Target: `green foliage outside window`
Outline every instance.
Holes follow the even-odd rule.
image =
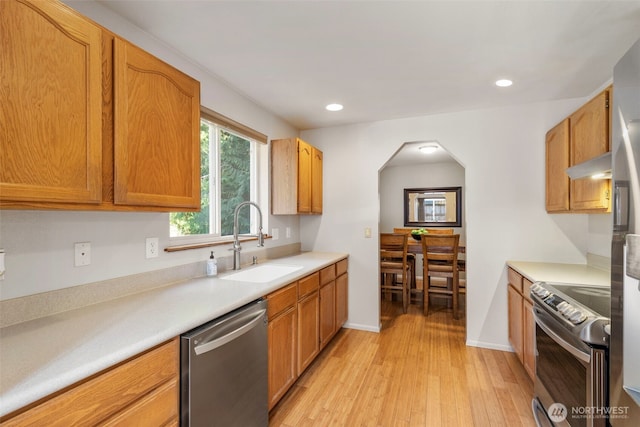
[[[233,235],[233,213],[236,206],[241,202],[250,200],[251,184],[251,141],[215,127],[218,131],[219,143],[218,152],[220,164],[220,236]],[[182,212],[170,214],[171,235],[185,235],[212,234],[215,225],[210,224],[210,210],[215,208],[216,201],[210,201],[211,189],[210,178],[215,177],[217,165],[209,165],[211,147],[210,142],[210,125],[203,121],[200,128],[201,142],[201,212]],[[239,217],[239,232],[245,234],[250,232],[250,208],[244,207],[241,211]],[[211,166],[214,172],[209,174]]]
[[[221,235],[233,235],[233,215],[235,207],[241,202],[250,200],[250,192],[251,188],[250,177],[250,141],[221,130],[220,146],[221,168]],[[243,207],[239,214],[239,232],[245,234],[250,233],[250,207]]]

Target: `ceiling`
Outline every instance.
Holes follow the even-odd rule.
[[[339,125],[588,96],[610,80],[614,64],[640,36],[640,1],[518,1],[514,0],[496,1],[325,1],[297,0],[289,1],[145,0],[99,0],[102,4],[180,52],[255,102],[301,130]],[[515,83],[509,88],[497,88],[493,83],[500,78],[509,78]],[[326,111],[323,106],[334,102],[344,104],[344,110],[337,112]]]
[[[345,124],[587,96],[611,78],[613,65],[640,36],[640,1],[312,1],[102,0],[101,3],[198,63],[232,87],[301,130]],[[339,112],[326,112],[323,107],[330,102],[339,102],[346,108]],[[515,82],[511,88],[498,88],[493,83],[504,76]]]

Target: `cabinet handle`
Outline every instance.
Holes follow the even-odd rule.
[[[262,320],[267,309],[263,309],[256,313],[255,317],[245,324],[229,333],[221,337],[197,346],[194,349],[196,355],[200,355],[218,348],[244,334],[248,332],[256,326]]]

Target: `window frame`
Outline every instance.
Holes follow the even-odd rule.
[[[233,235],[221,235],[222,222],[221,215],[221,164],[218,160],[220,144],[220,131],[226,132],[243,139],[253,142],[250,154],[250,200],[259,204],[262,211],[263,232],[268,229],[268,206],[263,202],[268,200],[268,194],[262,194],[268,186],[261,185],[261,179],[268,179],[260,165],[263,163],[262,156],[267,155],[266,148],[268,140],[267,136],[240,123],[226,117],[214,111],[201,106],[200,124],[204,120],[215,126],[216,131],[212,133],[210,127],[209,148],[213,147],[211,137],[215,133],[215,150],[209,150],[209,160],[210,176],[212,166],[216,168],[215,173],[215,185],[209,184],[210,206],[212,199],[212,192],[215,193],[215,212],[209,212],[210,225],[214,219],[214,233],[179,236],[169,236],[172,247],[183,246],[187,249],[189,244],[196,245],[206,243],[224,243],[233,241]],[[251,234],[257,233],[258,223],[258,216],[255,209],[250,209]],[[171,226],[170,219],[168,226]]]

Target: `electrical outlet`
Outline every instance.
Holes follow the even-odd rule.
[[[290,227],[286,227],[285,232],[287,240],[289,238],[291,238],[291,229]]]
[[[74,262],[75,267],[84,266],[90,265],[91,261],[91,249],[90,242],[82,242],[78,243],[75,243],[74,247],[75,249],[75,264]]]
[[[279,238],[279,229],[277,228],[273,228],[272,231],[272,239],[274,240],[278,240]]]
[[[159,240],[156,236],[155,238],[146,238],[146,259],[158,257],[158,252]]]

